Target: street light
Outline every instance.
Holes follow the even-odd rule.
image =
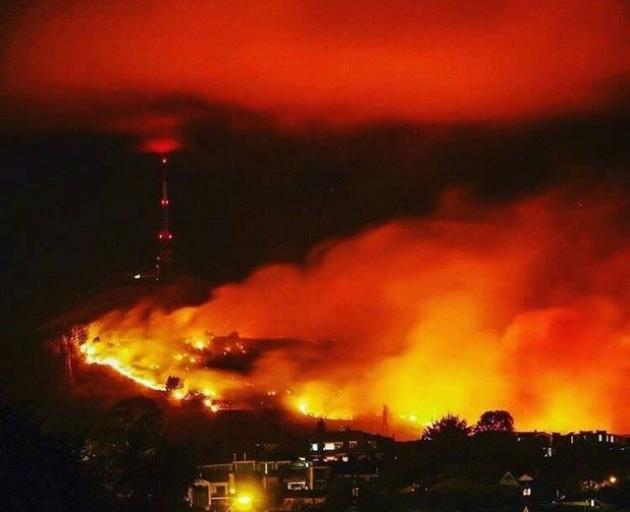
[[[232,510],[240,512],[245,512],[253,510],[254,498],[252,494],[246,493],[241,493],[234,497],[232,508],[231,506],[229,510]]]

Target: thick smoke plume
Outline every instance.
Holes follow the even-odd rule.
[[[170,376],[174,398],[199,392],[212,409],[220,398],[253,395],[270,396],[304,413],[342,418],[379,413],[384,404],[398,420],[421,425],[451,410],[473,420],[484,410],[502,408],[513,411],[519,428],[567,430],[601,427],[619,431],[630,429],[630,412],[626,406],[630,369],[630,249],[626,200],[613,194],[556,191],[508,205],[483,205],[456,191],[446,194],[438,211],[429,218],[409,218],[377,226],[346,239],[331,241],[313,250],[304,265],[278,264],[261,267],[243,281],[215,288],[203,305],[168,310],[147,299],[128,309],[112,311],[88,325],[88,341],[80,348],[88,362],[107,365],[147,386],[163,390]],[[240,337],[221,338],[237,331]]]

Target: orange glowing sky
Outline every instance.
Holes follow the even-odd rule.
[[[230,104],[268,114],[286,123],[317,120],[335,123],[387,119],[431,122],[529,118],[591,109],[613,101],[630,72],[630,20],[627,3],[620,0],[542,0],[398,1],[388,2],[373,0],[326,2],[311,0],[238,1],[225,2],[160,0],[94,0],[87,2],[42,0],[14,13],[10,20],[3,70],[3,90],[19,117],[48,117],[53,122],[69,118],[79,124],[87,123],[86,117],[106,118],[117,106],[169,95],[189,96],[209,103]],[[107,119],[119,127],[121,119]]]

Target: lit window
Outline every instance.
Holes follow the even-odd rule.
[[[311,446],[311,451],[315,451],[314,452],[318,451],[319,447],[317,443],[312,443]]]
[[[331,451],[335,450],[336,444],[331,442],[327,442],[329,443],[325,443],[323,449],[325,451]]]
[[[524,497],[525,496],[531,496],[531,488],[527,487],[525,488],[524,488],[522,493]]]

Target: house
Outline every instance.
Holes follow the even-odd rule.
[[[289,491],[284,494],[282,500],[278,505],[274,507],[273,511],[287,511],[304,510],[308,508],[310,510],[324,505],[326,498],[326,492],[321,490],[302,490],[294,491]]]
[[[198,466],[199,477],[193,481],[188,490],[188,502],[191,508],[198,510],[224,511],[244,501],[248,503],[255,501],[275,502],[283,500],[285,496],[293,496],[296,500],[301,496],[312,500],[327,490],[330,473],[330,468],[311,461],[301,460],[293,461],[289,460],[271,461],[241,460],[228,463],[211,464]]]
[[[309,440],[309,458],[327,462],[357,460],[382,460],[388,453],[392,452],[395,444],[392,438],[349,429],[321,432]]]
[[[522,490],[522,495],[525,497],[530,497],[532,494],[532,489],[534,478],[527,474],[523,474],[518,478],[518,482]]]
[[[520,488],[521,492],[524,497],[528,497],[532,495],[532,489],[534,478],[527,474],[524,474],[516,478],[512,472],[508,471],[499,479],[499,485],[515,488]]]
[[[624,436],[609,433],[604,430],[596,430],[592,431],[580,431],[576,433],[574,432],[568,434],[570,445],[582,444],[587,444],[591,445],[600,444],[618,445],[624,443]]]
[[[507,471],[501,478],[499,481],[499,485],[501,485],[511,487],[516,487],[520,484],[519,483],[516,477],[509,471]]]

